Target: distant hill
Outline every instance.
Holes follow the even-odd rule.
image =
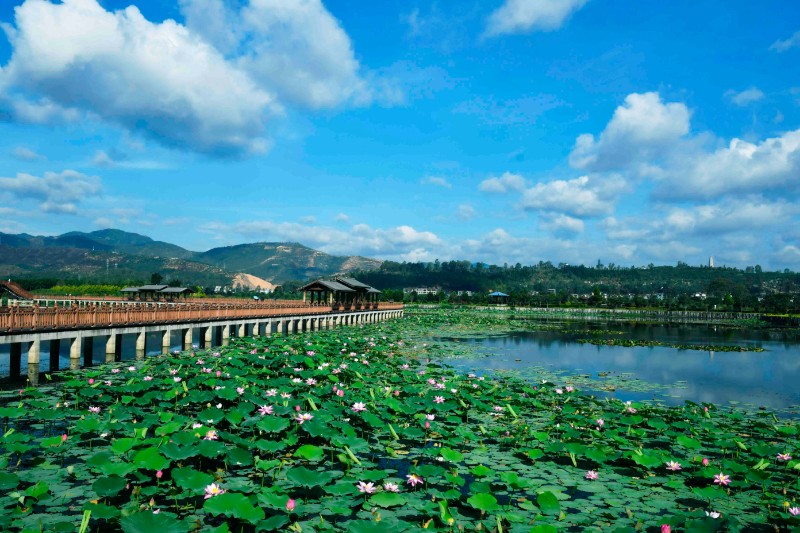
[[[368,271],[379,267],[382,261],[356,256],[333,256],[296,243],[251,243],[212,249],[206,252],[194,252],[170,243],[154,240],[147,236],[115,229],[106,229],[87,233],[74,231],[57,236],[40,236],[0,233],[0,277],[48,277],[116,282],[139,279],[147,280],[153,272],[158,272],[170,279],[179,279],[186,283],[209,285],[232,285],[237,275],[252,275],[277,285],[292,280],[303,280],[356,270]]]
[[[309,248],[298,243],[272,243],[260,242],[213,249],[195,256],[197,260],[238,272],[245,272],[275,283],[291,280],[305,280],[358,269],[363,270],[371,270],[379,267],[382,261],[360,257],[334,256]]]

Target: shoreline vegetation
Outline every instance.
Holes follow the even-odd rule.
[[[7,531],[243,532],[248,531],[342,532],[473,531],[549,533],[555,531],[670,531],[800,531],[800,451],[797,421],[772,414],[690,402],[676,408],[586,395],[568,376],[522,380],[508,375],[461,373],[447,367],[444,350],[429,344],[429,338],[474,334],[490,335],[532,327],[528,320],[508,320],[510,313],[412,308],[402,320],[283,337],[235,339],[230,346],[155,357],[62,373],[49,386],[3,393],[0,411],[0,529]]]

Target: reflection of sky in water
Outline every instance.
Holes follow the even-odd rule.
[[[507,336],[459,340],[478,346],[480,352],[489,354],[486,358],[472,359],[456,365],[463,368],[523,370],[526,366],[541,366],[574,374],[589,374],[595,379],[600,372],[628,373],[643,381],[668,386],[681,381],[680,387],[672,387],[654,396],[671,404],[681,403],[685,400],[723,404],[732,401],[778,409],[800,404],[800,344],[788,340],[780,333],[692,327],[605,324],[602,329],[624,331],[624,335],[600,336],[596,338],[644,339],[679,344],[720,344],[761,346],[766,352],[709,352],[661,347],[634,347],[600,346],[577,343],[576,339],[591,337],[582,331],[570,332],[541,331],[512,333]],[[614,396],[624,399],[650,399],[655,395],[620,391]]]

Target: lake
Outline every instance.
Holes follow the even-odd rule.
[[[565,323],[557,330],[518,332],[497,336],[470,338],[442,338],[437,341],[456,342],[479,355],[448,360],[449,364],[465,371],[505,371],[531,379],[539,378],[542,370],[565,375],[583,375],[584,379],[575,381],[580,388],[626,400],[655,400],[671,405],[681,404],[686,400],[712,403],[722,406],[730,403],[769,409],[797,415],[800,411],[800,346],[794,333],[769,330],[746,330],[704,326],[674,326],[619,323],[588,324],[582,323]],[[612,338],[650,340],[679,344],[754,346],[764,348],[764,352],[713,352],[663,347],[645,347],[599,346],[577,341],[588,338]],[[600,335],[602,330],[615,331],[614,335]],[[617,388],[612,392],[601,390],[601,384],[607,389]]]

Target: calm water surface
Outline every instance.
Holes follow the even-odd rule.
[[[566,325],[567,331],[539,331],[510,333],[504,336],[458,339],[486,356],[450,361],[455,366],[463,370],[514,370],[526,375],[526,369],[538,367],[575,374],[587,374],[597,379],[599,373],[630,374],[634,377],[662,387],[655,392],[642,393],[619,390],[612,395],[624,400],[657,399],[669,404],[681,404],[686,400],[726,404],[731,401],[758,407],[798,412],[800,401],[800,343],[788,333],[769,331],[723,329],[711,327],[616,324]],[[583,338],[612,338],[653,340],[677,344],[726,345],[755,346],[764,348],[765,352],[713,352],[660,347],[634,347],[600,346],[576,342]],[[586,334],[588,329],[622,331],[622,335],[595,336]]]

